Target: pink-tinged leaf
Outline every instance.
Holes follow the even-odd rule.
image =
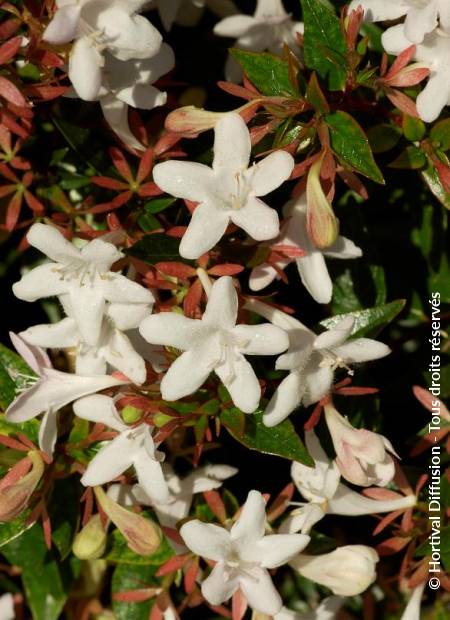
[[[436,397],[431,394],[429,390],[426,389],[416,385],[412,389],[415,397],[428,411],[433,412],[433,402],[438,403],[438,406],[440,415],[450,422],[450,413],[448,409],[444,403]],[[435,410],[437,409],[435,406]]]
[[[267,516],[268,521],[273,521],[283,514],[289,505],[292,499],[295,489],[294,483],[289,483],[280,493],[274,500],[271,505],[268,511]]]
[[[144,153],[141,159],[138,170],[137,174],[136,179],[139,184],[146,178],[149,176],[152,170],[154,161],[154,151],[151,147],[144,152]]]
[[[58,98],[63,96],[67,92],[69,88],[68,86],[59,86],[37,85],[33,85],[25,87],[25,91],[28,96],[36,97],[45,101],[50,101]]]
[[[166,275],[183,279],[187,279],[196,276],[196,270],[192,267],[188,265],[182,263],[171,261],[161,262],[155,264],[155,268]]]
[[[128,185],[121,181],[109,177],[105,177],[91,176],[91,182],[100,187],[107,189],[119,191],[128,190]]]
[[[160,567],[156,573],[156,576],[161,577],[176,571],[182,568],[190,558],[191,556],[189,553],[184,555],[180,555],[172,557],[163,564]]]
[[[12,18],[6,21],[0,25],[0,39],[8,39],[18,30],[22,23],[20,19]]]
[[[429,568],[428,559],[424,558],[420,565],[413,574],[408,583],[409,587],[413,589],[420,585],[427,579],[428,575]]]
[[[389,70],[385,77],[386,80],[395,75],[405,67],[411,61],[414,56],[416,51],[416,45],[411,45],[398,55]]]
[[[406,114],[415,118],[419,118],[417,110],[416,105],[410,98],[401,92],[397,90],[389,88],[386,92],[386,95],[393,105]]]
[[[227,517],[226,510],[225,506],[219,493],[215,491],[204,491],[203,495],[209,507],[218,520],[222,523],[226,522]]]
[[[392,77],[383,79],[390,87],[408,87],[416,85],[428,77],[430,73],[430,69],[417,63],[407,67]]]
[[[32,194],[28,190],[24,192],[24,197],[27,204],[33,212],[37,215],[42,215],[45,211],[44,205]]]
[[[208,270],[208,274],[214,276],[232,276],[236,275],[240,273],[244,270],[243,266],[237,264],[227,263],[222,263],[224,264],[217,265],[209,269]]]
[[[8,205],[7,209],[6,220],[5,225],[7,230],[10,232],[14,230],[18,221],[20,214],[22,203],[22,193],[16,192],[12,197]]]
[[[16,191],[16,185],[7,185],[0,187],[0,198],[7,196]]]
[[[133,175],[126,159],[123,154],[117,147],[112,147],[109,149],[109,153],[114,165],[120,174],[124,179],[130,183],[134,181]]]
[[[196,316],[199,309],[203,294],[203,288],[200,280],[196,280],[189,289],[183,301],[183,308],[186,315],[191,318]]]
[[[352,172],[348,170],[341,169],[337,171],[339,176],[344,182],[348,187],[354,191],[361,197],[365,200],[369,199],[368,198],[368,193],[366,188],[360,179]]]
[[[388,500],[396,500],[401,499],[402,495],[396,492],[389,489],[378,487],[373,487],[371,488],[367,488],[363,490],[363,494],[367,497],[371,498],[371,499],[383,501]]]
[[[153,182],[150,182],[143,184],[139,189],[138,193],[140,197],[151,197],[160,195],[163,193],[159,187]]]
[[[4,77],[0,75],[0,95],[7,101],[21,108],[26,107],[29,105],[27,101],[20,91],[11,81]]]
[[[22,43],[23,38],[20,36],[16,36],[2,44],[0,47],[0,64],[4,64],[13,58],[16,54],[20,48]]]
[[[221,89],[231,95],[250,101],[254,99],[260,95],[253,90],[248,89],[233,83],[224,81],[219,81],[217,84]]]
[[[375,536],[382,532],[385,528],[398,518],[402,513],[401,509],[396,511],[392,512],[382,518],[380,522],[377,526],[373,531],[373,536]]]
[[[444,189],[448,193],[450,193],[450,167],[435,159],[433,162],[439,176],[439,178]]]
[[[132,602],[137,603],[147,601],[155,597],[159,589],[153,588],[143,588],[139,589],[114,593],[112,597],[114,600],[124,602]]]
[[[284,244],[277,244],[272,247],[272,251],[278,253],[282,254],[290,258],[302,257],[306,255],[305,251],[298,247]]]
[[[199,571],[199,565],[198,558],[192,558],[187,564],[185,568],[184,581],[184,587],[187,594],[191,594],[196,586],[196,581]]]
[[[16,175],[5,163],[1,162],[0,165],[0,175],[11,181],[12,183],[16,184],[21,183],[19,179]]]
[[[380,556],[385,556],[392,555],[399,552],[406,547],[409,543],[411,539],[408,537],[393,537],[384,541],[377,546],[377,550]]]

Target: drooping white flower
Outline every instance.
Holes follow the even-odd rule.
[[[106,374],[108,366],[118,370],[136,384],[142,384],[146,378],[146,372],[145,361],[134,348],[126,334],[118,328],[113,319],[107,312],[103,319],[100,335],[96,345],[85,344],[77,323],[72,314],[69,296],[63,296],[63,305],[68,317],[54,324],[44,324],[31,327],[19,334],[29,344],[46,348],[76,348],[76,374],[89,376]],[[150,305],[142,304],[123,304],[120,310],[129,328],[137,328],[142,320],[150,312]]]
[[[379,559],[377,552],[368,546],[360,545],[347,545],[336,549],[331,552],[315,556],[300,554],[289,564],[304,577],[329,588],[334,594],[342,596],[354,596],[365,591],[376,580],[376,564]]]
[[[29,420],[43,413],[39,433],[39,447],[50,456],[53,452],[57,437],[57,413],[61,408],[79,398],[105,389],[122,385],[126,383],[111,376],[80,376],[54,370],[46,354],[38,347],[30,346],[16,334],[9,334],[16,349],[37,376],[37,378],[29,377],[29,386],[11,403],[6,412],[7,419],[12,422],[19,423]]]
[[[219,36],[237,39],[233,47],[250,51],[259,52],[267,50],[275,54],[281,53],[285,43],[293,50],[299,50],[297,34],[303,34],[303,24],[292,19],[292,15],[286,12],[282,0],[257,0],[256,10],[253,16],[242,14],[232,15],[219,22],[214,28],[214,33]],[[230,57],[227,62],[225,69],[226,79],[237,82],[243,76],[236,62]]]
[[[196,26],[203,13],[204,8],[207,7],[218,16],[223,17],[239,12],[233,0],[152,0],[150,7],[157,7],[161,20],[166,31],[170,30],[175,22],[185,26]]]
[[[361,4],[365,10],[365,19],[369,21],[381,21],[398,19],[399,17],[406,16],[404,23],[391,27],[382,34],[382,45],[389,54],[399,54],[414,43],[416,45],[415,60],[425,64],[430,70],[430,76],[427,84],[417,98],[416,104],[419,115],[425,122],[432,122],[437,118],[444,107],[450,104],[450,80],[449,76],[450,40],[450,5],[447,0],[354,0],[349,7],[353,9]]]
[[[413,495],[391,499],[372,499],[354,491],[340,481],[341,475],[336,462],[329,459],[322,447],[314,431],[306,431],[305,436],[306,446],[315,463],[313,468],[307,467],[295,461],[291,467],[291,476],[298,490],[309,503],[303,505],[298,509],[293,510],[283,522],[279,529],[280,533],[293,533],[297,531],[308,533],[310,528],[326,514],[333,514],[349,516],[357,516],[383,513],[410,508],[415,505],[417,498]]]
[[[169,490],[163,474],[161,464],[165,457],[164,453],[157,450],[159,444],[155,444],[152,435],[152,427],[144,422],[130,426],[125,423],[117,411],[113,399],[102,395],[94,395],[75,401],[74,406],[74,412],[78,417],[94,422],[104,424],[119,433],[115,438],[104,446],[100,450],[90,462],[81,479],[82,483],[87,486],[99,486],[113,480],[132,466],[135,470],[140,485],[148,496],[157,502],[165,502],[169,500]]]
[[[237,113],[229,113],[219,120],[215,128],[214,157],[212,168],[196,162],[168,161],[156,165],[153,170],[154,180],[161,189],[174,196],[199,203],[193,214],[191,221],[180,245],[180,254],[186,258],[196,259],[209,250],[221,239],[230,221],[244,230],[256,240],[266,240],[276,237],[279,232],[279,221],[277,212],[258,199],[274,190],[289,178],[295,163],[291,155],[283,151],[274,152],[250,168],[251,145],[249,131],[243,119]]]
[[[317,302],[326,304],[331,301],[333,286],[326,266],[325,257],[344,259],[352,259],[362,256],[362,251],[350,240],[342,236],[338,237],[337,241],[331,246],[323,250],[316,248],[311,241],[307,233],[306,222],[306,195],[302,194],[299,198],[292,200],[285,205],[284,214],[287,219],[275,244],[290,246],[304,251],[305,255],[290,259],[286,257],[276,263],[276,270],[271,264],[265,263],[254,268],[251,273],[249,282],[251,290],[260,291],[280,277],[277,271],[283,270],[291,261],[295,261],[303,284],[310,294]]]
[[[334,620],[338,612],[344,603],[344,598],[337,596],[331,596],[324,599],[314,611],[306,612],[297,612],[284,607],[282,609],[279,613],[274,616],[274,620]]]
[[[413,589],[410,597],[406,607],[402,615],[400,620],[420,620],[421,616],[421,603],[424,591],[426,584],[426,580],[423,583]]]
[[[343,318],[333,327],[318,335],[307,328],[298,320],[274,308],[256,300],[251,300],[246,307],[264,317],[285,330],[289,336],[290,347],[287,352],[277,359],[276,368],[290,371],[288,376],[282,381],[267,407],[264,416],[264,423],[268,426],[274,426],[290,415],[299,404],[307,406],[319,401],[331,390],[335,370],[342,367],[348,369],[349,365],[381,358],[390,353],[390,349],[382,343],[371,339],[361,338],[349,340],[356,320],[350,315]]]
[[[282,609],[282,601],[273,584],[267,569],[281,566],[297,555],[309,543],[309,536],[301,535],[265,535],[266,519],[264,499],[259,492],[251,490],[238,519],[229,531],[219,526],[195,520],[185,523],[179,531],[188,548],[198,555],[217,562],[211,573],[202,583],[202,594],[211,605],[218,605],[228,600],[240,588],[251,608],[269,615],[277,614]]]
[[[145,4],[145,0],[60,0],[57,4],[57,11],[44,33],[44,40],[54,44],[64,44],[75,40],[69,59],[69,77],[78,95],[84,100],[96,100],[102,85],[102,75],[105,64],[104,52],[107,51],[119,60],[142,59],[150,58],[158,53],[162,43],[162,37],[147,19],[136,14]]]
[[[14,606],[14,599],[12,593],[6,593],[0,597],[0,618],[3,620],[14,620],[16,617]]]
[[[38,223],[32,226],[27,235],[28,242],[45,254],[53,261],[39,266],[27,273],[13,287],[14,294],[20,299],[27,301],[35,301],[40,298],[52,296],[68,296],[72,316],[76,321],[80,333],[85,343],[94,346],[98,343],[100,336],[107,302],[118,307],[112,309],[115,318],[125,304],[136,304],[136,311],[140,312],[143,304],[147,307],[155,300],[150,291],[120,274],[110,271],[110,268],[122,255],[113,244],[97,239],[89,242],[80,250],[64,238],[55,227]]]
[[[255,411],[259,403],[261,392],[258,380],[249,362],[245,359],[244,355],[274,355],[286,349],[288,345],[288,335],[280,328],[270,324],[254,325],[236,325],[238,306],[238,297],[231,277],[225,276],[220,278],[213,284],[205,312],[201,320],[189,319],[177,313],[167,312],[147,317],[140,326],[141,335],[150,343],[171,346],[184,351],[169,368],[161,383],[161,392],[164,400],[173,401],[193,393],[199,389],[213,370],[227,388],[235,405],[247,414]]]
[[[337,457],[336,462],[343,477],[351,483],[361,486],[370,486],[374,484],[378,486],[386,486],[393,478],[395,474],[395,464],[391,456],[396,453],[390,441],[382,435],[365,429],[356,429],[330,404],[326,404],[325,409],[326,421]]]

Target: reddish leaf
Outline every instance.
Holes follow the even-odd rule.
[[[155,265],[156,269],[166,275],[183,279],[187,279],[196,276],[196,270],[188,265],[182,263],[171,261],[166,262],[160,262]]]
[[[184,565],[189,559],[191,557],[189,553],[184,555],[180,555],[172,557],[163,564],[160,567],[156,573],[156,576],[161,577],[181,569]]]
[[[22,198],[23,194],[20,192],[16,192],[12,197],[8,205],[7,209],[6,220],[5,224],[6,228],[10,232],[14,230],[18,221],[20,214],[22,202]]]
[[[4,99],[13,104],[19,107],[26,107],[29,105],[28,103],[18,88],[10,81],[6,78],[0,75],[0,94]]]
[[[153,167],[154,156],[154,152],[152,148],[148,148],[144,153],[141,159],[138,170],[137,174],[136,179],[139,184],[146,178],[149,176]]]
[[[10,60],[15,56],[17,52],[20,48],[22,41],[23,40],[21,36],[17,36],[7,41],[0,46],[0,64],[4,64]]]
[[[187,594],[192,593],[196,585],[196,581],[199,571],[199,567],[198,558],[190,560],[186,567],[186,571],[184,577],[184,587]]]
[[[409,63],[415,55],[416,49],[416,45],[411,45],[398,55],[389,70],[385,77],[387,79],[395,75]]]
[[[218,520],[223,523],[225,522],[227,517],[226,512],[225,506],[218,492],[214,491],[204,491],[203,495],[209,507]]]
[[[393,89],[386,90],[386,95],[391,102],[400,110],[405,113],[415,118],[419,118],[417,110],[416,105],[410,98],[401,92],[397,90]]]
[[[103,176],[99,177],[98,176],[94,176],[90,178],[91,182],[100,187],[117,191],[128,190],[128,185],[122,181],[108,177]]]
[[[122,177],[126,179],[130,184],[134,181],[132,173],[128,163],[122,152],[116,147],[110,147],[109,153],[114,164],[114,165]]]
[[[377,546],[378,553],[382,556],[392,555],[399,552],[408,545],[411,539],[408,537],[393,537],[384,541]]]
[[[243,266],[237,264],[227,263],[222,263],[224,264],[217,265],[207,270],[209,275],[218,276],[232,276],[236,275],[240,273],[244,270]]]

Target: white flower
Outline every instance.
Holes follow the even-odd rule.
[[[14,606],[14,599],[12,593],[6,593],[0,597],[0,616],[1,620],[14,620],[16,617]]]
[[[248,414],[254,412],[259,403],[261,392],[258,380],[249,362],[245,359],[244,355],[274,355],[286,349],[288,345],[288,337],[283,330],[270,324],[254,325],[236,325],[238,306],[238,297],[231,277],[225,276],[220,278],[213,284],[205,312],[201,320],[190,319],[174,312],[167,312],[147,317],[140,326],[141,335],[150,343],[175,347],[185,352],[170,366],[161,383],[161,392],[164,400],[173,401],[193,393],[198,390],[208,377],[213,370],[228,390],[235,405]]]
[[[415,505],[417,498],[413,495],[391,499],[372,499],[354,491],[340,481],[341,475],[336,462],[329,459],[322,447],[314,431],[306,431],[305,436],[306,446],[315,463],[314,468],[307,467],[295,461],[291,467],[291,476],[298,490],[309,503],[291,512],[279,528],[280,533],[293,533],[299,531],[303,533],[308,533],[310,528],[326,514],[333,514],[349,516],[368,515],[406,509]]]
[[[426,585],[426,581],[415,588],[413,590],[406,607],[402,615],[400,620],[420,620],[421,616],[421,602],[424,590]]]
[[[105,118],[113,130],[124,143],[129,147],[142,150],[144,148],[131,132],[128,121],[128,106],[136,108],[149,110],[164,105],[167,100],[167,93],[161,91],[152,84],[172,69],[176,63],[172,48],[168,45],[163,43],[159,52],[151,58],[122,61],[107,53],[105,55],[105,64],[102,85],[97,98],[99,101]]]
[[[266,50],[276,54],[281,53],[285,43],[294,50],[299,51],[297,34],[302,34],[304,29],[302,23],[293,21],[292,17],[284,8],[282,0],[258,0],[255,12],[253,16],[241,14],[226,17],[214,27],[214,33],[219,36],[228,37],[237,39],[233,47],[250,51],[259,52]],[[229,58],[226,65],[225,72],[228,80],[237,81],[241,78],[241,71],[233,59]]]
[[[157,502],[164,502],[169,500],[169,490],[162,471],[161,463],[165,457],[163,453],[157,450],[159,444],[155,444],[152,437],[152,427],[145,423],[128,426],[121,418],[115,406],[113,399],[102,395],[94,395],[78,400],[74,404],[74,412],[78,417],[94,422],[104,424],[120,433],[100,450],[90,462],[81,479],[82,483],[87,486],[99,486],[111,481],[124,472],[130,467],[134,467],[140,485],[148,496]]]
[[[237,113],[230,113],[221,118],[215,128],[214,157],[212,168],[196,162],[172,161],[157,164],[153,170],[154,180],[162,190],[174,196],[200,203],[195,210],[188,228],[180,244],[180,254],[186,258],[197,258],[209,250],[221,239],[230,221],[244,230],[256,240],[266,240],[276,237],[279,232],[279,221],[277,213],[258,198],[273,191],[289,178],[295,163],[291,155],[283,151],[275,151],[258,163],[249,168],[251,145],[249,131],[243,119]]]
[[[19,424],[44,413],[39,430],[39,444],[41,449],[51,456],[53,452],[57,437],[57,412],[66,405],[80,397],[126,383],[110,376],[101,376],[89,377],[70,374],[54,370],[51,365],[50,361],[44,352],[37,347],[29,346],[18,336],[14,334],[9,334],[16,349],[30,367],[38,376],[28,378],[28,387],[11,403],[6,412],[7,420]]]
[[[89,345],[84,343],[83,338],[76,321],[72,316],[70,300],[67,296],[63,296],[62,302],[68,317],[54,324],[46,324],[33,326],[19,334],[25,341],[33,345],[48,348],[63,348],[76,347],[76,374],[83,375],[105,375],[108,365],[122,373],[136,384],[142,384],[146,378],[145,360],[137,353],[129,339],[117,326],[113,318],[107,314],[104,316],[99,339],[96,345]],[[120,309],[121,317],[117,317],[123,325],[125,319],[128,329],[137,328],[142,320],[150,311],[150,305],[142,304],[122,304]],[[113,315],[118,313],[113,311]]]
[[[354,327],[355,319],[351,316],[346,316],[333,327],[318,335],[307,328],[298,320],[276,309],[256,300],[252,300],[245,306],[286,330],[289,336],[290,346],[287,352],[277,359],[276,368],[290,371],[287,377],[282,381],[267,407],[264,416],[264,423],[268,426],[274,426],[290,415],[299,404],[307,406],[319,401],[331,390],[335,369],[340,368],[348,369],[348,365],[381,358],[390,353],[390,349],[382,343],[371,339],[359,338],[348,341]]]
[[[264,499],[258,491],[251,491],[238,519],[229,532],[221,527],[196,520],[190,521],[182,526],[180,533],[186,544],[195,554],[217,562],[211,573],[202,583],[202,594],[211,605],[218,605],[228,600],[240,588],[251,608],[273,616],[281,610],[282,601],[273,584],[267,569],[282,566],[305,548],[309,541],[309,536],[301,535],[265,535],[266,520]]]
[[[110,271],[110,266],[123,256],[113,244],[97,239],[89,242],[80,251],[61,234],[55,227],[37,223],[32,226],[27,235],[27,241],[54,261],[37,267],[22,277],[20,281],[13,286],[13,292],[20,299],[27,301],[35,301],[43,297],[56,296],[68,296],[72,315],[76,322],[84,343],[94,346],[99,342],[106,302],[110,302],[116,308],[112,309],[116,323],[120,327],[116,317],[124,309],[123,304],[136,304],[136,310],[141,311],[143,303],[146,307],[154,301],[152,294],[146,289],[122,275]]]
[[[302,193],[300,197],[287,203],[284,209],[284,214],[287,220],[275,245],[291,246],[304,251],[306,255],[290,259],[286,257],[277,262],[275,266],[281,271],[292,261],[295,260],[302,283],[310,294],[317,302],[326,304],[331,301],[333,286],[326,266],[325,257],[344,259],[350,259],[362,256],[362,251],[350,239],[340,236],[332,246],[322,250],[315,247],[309,238],[306,227],[306,195]],[[267,286],[279,277],[277,270],[267,262],[253,269],[250,275],[250,288],[255,291],[259,291]]]
[[[354,596],[363,592],[376,580],[375,566],[380,558],[374,549],[361,545],[347,545],[328,553],[316,556],[301,554],[290,563],[302,576],[331,589],[334,594],[342,596]]]
[[[54,44],[64,44],[75,40],[69,59],[69,77],[76,91],[81,98],[87,100],[97,99],[102,83],[102,74],[105,63],[104,52],[107,51],[120,60],[143,59],[152,57],[160,50],[162,37],[149,21],[135,13],[145,5],[145,0],[58,0],[56,13],[44,33],[44,40]]]
[[[343,477],[351,483],[361,486],[368,486],[372,485],[385,486],[392,480],[395,474],[395,465],[390,453],[396,454],[391,442],[384,436],[368,430],[354,428],[347,419],[340,415],[332,405],[328,404],[325,408],[326,421],[337,457],[336,462]]]
[[[427,84],[418,97],[416,104],[419,115],[425,122],[432,122],[437,118],[444,107],[450,104],[450,81],[449,74],[450,42],[450,3],[446,0],[354,0],[349,7],[353,9],[361,4],[365,10],[365,18],[370,21],[378,21],[393,20],[406,15],[404,23],[392,27],[383,33],[382,44],[386,51],[391,54],[398,54],[413,44],[417,45],[414,59],[427,65],[430,70],[430,76]]]
[[[283,607],[281,611],[274,616],[274,620],[334,620],[337,616],[337,614],[344,602],[343,597],[331,596],[323,600],[318,607],[314,611],[301,613]]]

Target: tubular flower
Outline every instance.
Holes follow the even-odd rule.
[[[10,471],[0,481],[0,522],[7,522],[12,520],[19,516],[27,506],[30,498],[40,481],[44,472],[45,468],[43,460],[39,452],[35,451],[30,451],[27,457],[12,467]]]

